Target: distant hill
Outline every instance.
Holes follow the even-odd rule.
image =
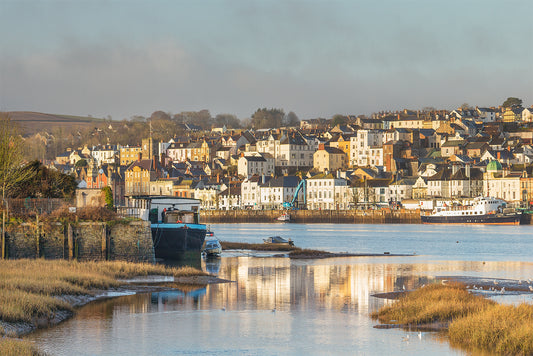
[[[21,111],[8,112],[12,121],[17,123],[21,129],[24,136],[31,135],[43,131],[51,132],[56,129],[61,127],[67,130],[93,127],[96,124],[104,122],[104,119],[98,118],[51,114]]]

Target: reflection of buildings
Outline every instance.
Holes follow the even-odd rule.
[[[362,263],[358,258],[329,260],[295,261],[283,258],[235,257],[222,259],[219,277],[237,282],[236,283],[213,285],[207,286],[208,302],[214,307],[224,306],[229,309],[288,310],[294,309],[339,310],[352,310],[361,313],[370,313],[386,303],[383,299],[371,297],[372,294],[404,289],[414,289],[440,275],[459,274],[463,271],[473,272],[486,272],[519,269],[520,262],[499,262],[489,262],[485,264],[481,262],[456,261],[433,263],[407,264],[382,262],[394,261],[394,257],[387,260],[367,259]]]

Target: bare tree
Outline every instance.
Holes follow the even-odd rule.
[[[8,204],[6,199],[18,184],[31,177],[36,172],[22,169],[23,157],[23,140],[18,134],[16,125],[11,121],[8,113],[2,112],[0,114],[0,187],[2,195],[2,203],[4,206],[3,213],[2,226],[1,257],[5,259],[5,222],[8,212]]]

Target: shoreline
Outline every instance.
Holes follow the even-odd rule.
[[[31,322],[7,322],[0,319],[0,329],[4,329],[4,336],[10,338],[19,338],[34,332],[38,330],[53,327],[75,316],[76,310],[90,303],[134,294],[156,292],[171,290],[176,288],[163,286],[162,283],[174,283],[186,285],[205,285],[221,283],[231,283],[231,280],[227,280],[212,276],[187,276],[175,277],[171,281],[168,276],[151,276],[154,280],[146,283],[129,282],[118,287],[110,288],[105,290],[99,289],[91,290],[92,294],[74,295],[68,294],[55,297],[65,302],[73,308],[73,311],[67,310],[59,310],[54,313],[53,317],[34,317]],[[156,279],[160,277],[160,281]]]
[[[220,241],[223,251],[244,251],[242,250],[258,252],[281,252],[278,254],[271,255],[274,257],[287,257],[290,259],[321,259],[330,258],[353,257],[409,257],[420,256],[416,254],[397,254],[388,252],[378,253],[361,253],[339,252],[331,252],[320,250],[304,249],[300,247],[276,244],[269,244],[237,242]]]

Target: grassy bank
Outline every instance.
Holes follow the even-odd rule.
[[[473,350],[480,350],[502,354],[517,354],[528,355],[533,354],[533,305],[523,304],[518,306],[502,305],[496,303],[481,296],[472,294],[467,291],[465,286],[459,283],[450,283],[449,285],[433,284],[402,296],[394,305],[384,307],[371,315],[382,323],[397,324],[413,327],[439,326],[448,332],[450,343],[455,346]]]
[[[139,276],[156,275],[173,276],[177,278],[203,276],[209,275],[192,267],[172,268],[160,265],[132,263],[126,262],[71,262],[60,260],[0,260],[0,355],[40,355],[39,351],[30,342],[2,337],[9,334],[5,328],[16,328],[21,322],[31,326],[15,334],[19,334],[31,331],[39,325],[46,325],[53,320],[58,322],[65,319],[65,314],[72,315],[73,306],[61,298],[68,295],[81,296],[87,295],[91,296],[96,290],[103,290],[124,285],[119,279],[131,278]]]
[[[281,244],[253,243],[231,242],[221,241],[221,245],[223,250],[243,250],[266,251],[276,251],[285,252],[289,251],[289,257],[294,258],[318,258],[333,257],[337,255],[326,251],[313,250],[307,249],[303,249],[298,247]]]
[[[150,275],[172,275],[176,277],[206,274],[193,268],[174,269],[159,265],[130,263],[126,262],[88,262],[80,263],[76,262],[39,260],[6,260],[0,261],[0,320],[11,322],[31,322],[34,318],[47,317],[52,317],[56,310],[71,310],[68,304],[55,297],[63,295],[75,295],[90,294],[92,290],[116,287],[122,284],[118,279]]]
[[[370,253],[350,253],[346,252],[336,253],[321,250],[303,249],[298,247],[285,245],[281,244],[251,243],[233,242],[221,241],[222,250],[243,250],[266,251],[272,251],[287,252],[290,259],[315,259],[339,257],[352,257],[401,256],[409,256],[404,254],[402,255],[386,253],[382,254]]]
[[[7,338],[0,338],[0,355],[9,356],[45,356],[46,354],[38,350],[38,349],[32,342],[24,340]]]
[[[223,250],[240,250],[244,249],[248,250],[265,251],[290,251],[299,250],[299,248],[292,246],[277,244],[255,243],[246,243],[236,242],[220,241]]]

